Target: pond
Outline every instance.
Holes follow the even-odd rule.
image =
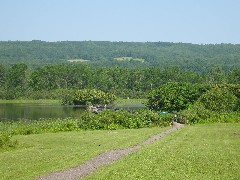
[[[82,113],[86,110],[86,107],[74,106],[53,105],[39,104],[30,104],[22,103],[24,104],[18,103],[0,103],[0,119],[1,121],[12,120],[27,119],[32,120],[38,120],[42,118],[65,118],[70,117],[75,118],[80,117]],[[111,107],[114,109],[118,109],[135,110],[140,108],[144,108],[144,104],[135,104],[137,105],[117,106]]]

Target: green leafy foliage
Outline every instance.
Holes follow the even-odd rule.
[[[164,126],[169,126],[172,119],[172,115],[162,115],[153,111],[147,110],[138,111],[134,113],[129,112],[124,110],[119,110],[115,111],[111,110],[105,110],[97,114],[90,111],[84,112],[78,119],[74,119],[70,118],[65,119],[51,118],[53,119],[31,120],[23,120],[8,122],[0,122],[0,130],[10,136],[3,136],[2,138],[6,145],[10,139],[7,139],[14,135],[23,135],[36,134],[50,132],[61,132],[83,130],[97,130],[101,129],[104,130],[127,129],[134,129],[147,127]]]
[[[218,88],[222,88],[227,89],[233,93],[239,100],[240,98],[240,84],[239,83],[233,84],[228,84],[224,83],[226,84],[217,84],[215,85],[217,89]]]
[[[0,135],[0,149],[8,148],[12,148],[16,146],[17,145],[17,141],[11,139],[11,135],[9,133],[1,132]]]
[[[114,94],[110,93],[106,93],[100,90],[92,89],[83,89],[81,90],[77,90],[67,91],[64,95],[62,100],[62,104],[66,104],[83,105],[90,105],[88,104],[96,105],[100,105],[109,104],[113,102],[116,98],[116,97]]]
[[[106,92],[110,92],[122,98],[146,98],[149,91],[170,82],[188,83],[197,84],[211,84],[213,85],[217,83],[236,83],[235,78],[237,81],[239,75],[236,73],[238,69],[237,67],[232,71],[224,71],[223,69],[215,67],[215,68],[201,72],[184,69],[177,67],[170,67],[160,68],[156,67],[146,68],[134,68],[134,69],[122,67],[110,67],[106,68],[98,67],[89,67],[88,65],[78,64],[53,64],[31,69],[25,64],[16,64],[10,67],[0,66],[0,98],[7,99],[25,98],[34,99],[58,99],[62,98],[62,93],[60,91],[64,92],[65,90],[78,89],[97,89]]]
[[[240,89],[239,85],[235,84],[218,84],[208,91],[200,96],[198,100],[188,109],[181,112],[183,114],[187,117],[189,123],[194,123],[215,122],[238,122],[240,121],[239,116],[239,107],[240,97],[239,95]]]
[[[204,122],[239,122],[239,118],[236,117],[239,115],[234,115],[228,118],[227,113],[231,114],[239,111],[240,103],[240,88],[239,84],[219,84],[213,85],[199,84],[181,83],[171,82],[159,87],[158,89],[154,90],[149,93],[148,102],[148,108],[156,110],[173,112],[178,110],[183,118],[179,122],[195,123]],[[221,118],[225,116],[225,119]]]
[[[161,86],[157,89],[150,92],[148,98],[148,106],[150,109],[157,110],[173,112],[174,111],[179,111],[187,108],[191,106],[201,95],[204,92],[209,88],[209,86],[196,84],[184,83],[171,82]]]
[[[61,63],[72,64],[87,64],[94,67],[109,67],[118,66],[134,68],[159,67],[164,67],[175,66],[190,69],[196,71],[203,70],[217,64],[224,69],[230,69],[233,67],[239,66],[239,58],[240,44],[213,44],[201,45],[186,43],[153,42],[118,42],[96,41],[78,41],[46,42],[33,40],[35,41],[0,41],[0,63],[7,65],[22,62],[28,64],[32,67],[41,67],[48,64],[57,64]],[[115,61],[120,57],[125,57],[125,59],[133,59],[129,61]],[[80,59],[87,60],[89,61],[68,62],[73,59]],[[136,61],[141,60],[142,62]]]
[[[185,116],[188,124],[205,123],[216,123],[214,122],[223,123],[239,123],[240,121],[240,115],[239,111],[223,112],[211,111],[213,110],[207,109],[205,108],[202,103],[198,102],[196,102],[192,107],[186,110],[180,112]]]
[[[237,107],[238,103],[238,99],[232,92],[227,89],[223,88],[213,88],[213,89],[207,92],[200,97],[199,100],[205,108],[212,111],[221,112],[226,112],[235,111]]]
[[[24,96],[25,90],[26,92],[27,84],[27,79],[26,77],[27,67],[28,69],[27,65],[22,63],[23,64],[16,64],[11,67],[7,72],[6,77],[6,87],[7,91],[6,96],[7,99],[13,99],[18,98],[22,96]]]
[[[204,107],[202,104],[197,101],[197,102],[193,104],[194,105],[190,107],[190,108],[180,112],[186,117],[188,125],[189,124],[190,124],[202,122],[207,122],[207,118],[208,119],[216,114],[217,113],[213,112],[212,111],[205,108]]]
[[[131,128],[129,129],[136,128],[150,127],[157,126],[169,126],[169,125],[171,121],[171,116],[167,116],[158,114],[158,113],[148,110],[146,110],[138,111],[132,114],[132,113],[122,110],[115,111],[109,110],[105,110],[100,113],[96,115],[90,112],[85,113],[81,118],[80,125],[81,128],[86,129],[116,129]]]
[[[36,91],[47,90],[62,89],[79,88],[83,88],[87,86],[87,81],[89,80],[90,76],[89,67],[82,65],[77,66],[75,65],[67,65],[61,64],[57,65],[51,64],[52,65],[47,65],[40,68],[35,69],[30,75],[29,80],[29,85],[32,89]]]

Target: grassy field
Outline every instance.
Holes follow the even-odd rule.
[[[142,63],[144,62],[144,59],[139,58],[125,57],[117,57],[119,58],[114,58],[114,60],[119,61],[138,61]]]
[[[66,61],[73,63],[74,62],[80,62],[81,63],[88,62],[90,60],[80,59],[70,59]]]
[[[13,139],[17,140],[18,144],[15,149],[5,150],[0,150],[0,180],[19,179],[27,180],[30,179],[35,179],[37,176],[58,170],[67,168],[79,165],[85,161],[99,154],[108,150],[132,146],[142,142],[150,136],[161,132],[167,128],[145,128],[143,129],[130,129],[111,131],[104,130],[100,131],[86,131],[74,132],[52,133],[48,133],[29,135],[23,135],[13,136]]]
[[[216,124],[212,125],[202,125],[188,126],[179,131],[175,132],[156,142],[143,148],[111,165],[105,167],[100,171],[85,179],[88,179],[148,179],[170,179],[168,180],[177,179],[200,179],[198,180],[207,179],[224,179],[228,180],[233,179],[235,180],[240,179],[240,148],[239,150],[240,142],[240,124]]]

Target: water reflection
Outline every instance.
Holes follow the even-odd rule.
[[[8,103],[4,104],[0,104],[0,120],[13,120],[26,119],[37,120],[41,118],[59,118],[76,117],[80,116],[80,114],[87,108],[83,107],[64,106],[58,105],[53,105],[33,104],[23,104]]]
[[[76,118],[80,117],[82,113],[86,110],[86,107],[80,106],[69,106],[55,105],[37,104],[33,104],[7,103],[0,103],[0,119],[1,121],[12,120],[18,120],[22,119],[37,120],[43,118],[65,118],[69,117]],[[116,108],[119,109],[134,110],[145,107],[143,106],[145,105],[140,104],[136,105],[126,106],[120,106],[110,107],[114,109]]]

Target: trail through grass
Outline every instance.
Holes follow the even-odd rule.
[[[111,165],[102,168],[102,169],[86,179],[146,179],[200,179],[198,180],[207,179],[240,179],[240,151],[239,147],[240,143],[240,124],[228,124],[226,125],[217,124],[213,125],[204,125],[188,126],[179,131],[175,132],[152,144],[143,148],[135,153],[132,154]]]
[[[156,128],[129,129],[110,131],[106,130],[96,131],[65,132],[61,133],[48,133],[29,135],[23,135],[13,136],[13,138],[17,140],[19,144],[17,148],[7,151],[0,151],[0,180],[19,179],[27,180],[30,179],[34,179],[38,176],[59,170],[79,165],[84,162],[101,153],[110,150],[133,146],[145,140],[152,135],[157,134],[167,129],[168,128]]]

